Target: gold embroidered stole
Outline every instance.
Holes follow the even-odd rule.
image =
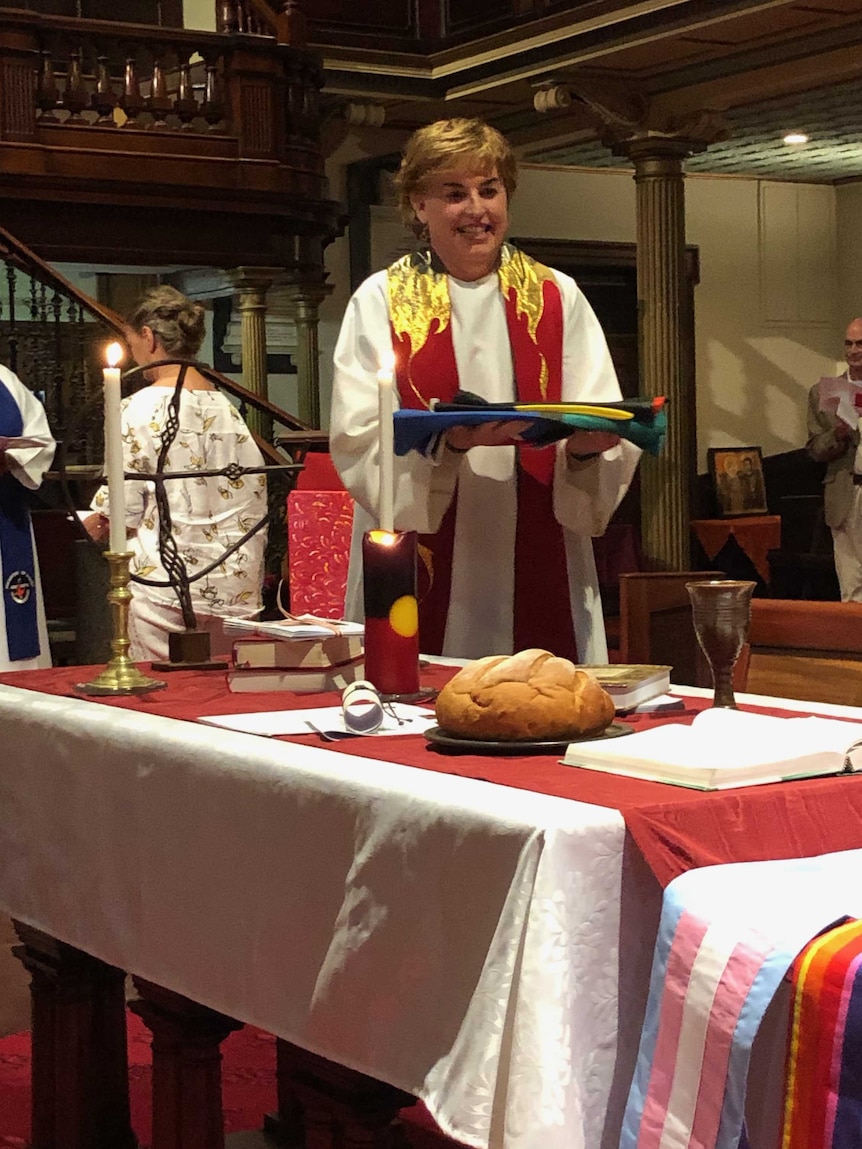
[[[566,558],[561,528],[554,518],[552,496],[555,447],[518,449],[518,512],[515,554],[513,650],[536,646],[577,659],[571,620]],[[429,252],[417,252],[404,257],[388,268],[388,302],[400,403],[403,408],[428,409],[433,399],[450,402],[460,387],[453,343],[448,275],[433,265]],[[516,400],[524,402],[559,402],[562,397],[563,330],[562,297],[552,271],[510,245],[503,245],[498,273],[513,360]],[[432,654],[443,651],[454,550],[454,524],[457,494],[436,535],[420,537],[421,573],[427,574],[428,589],[420,594],[420,649]]]

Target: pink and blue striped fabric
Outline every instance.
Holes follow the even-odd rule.
[[[634,1078],[626,1109],[620,1143],[621,1149],[736,1149],[742,1137],[747,1075],[753,1041],[770,1001],[797,954],[818,933],[862,904],[862,888],[853,885],[862,879],[862,850],[818,858],[709,867],[682,875],[667,887],[652,968],[648,1003]]]

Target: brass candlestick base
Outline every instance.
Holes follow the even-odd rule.
[[[97,696],[138,694],[164,688],[165,682],[149,678],[140,672],[128,656],[129,645],[128,630],[128,608],[131,600],[129,563],[133,552],[118,552],[106,551],[105,555],[110,571],[110,588],[106,598],[111,606],[112,622],[111,658],[106,667],[90,682],[75,684],[75,690],[81,693]]]

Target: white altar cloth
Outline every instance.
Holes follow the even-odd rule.
[[[0,686],[0,716],[6,749],[0,761],[0,907],[9,914],[105,961],[421,1097],[446,1133],[480,1149],[592,1149],[615,1145],[634,1058],[658,910],[657,886],[638,857],[628,886],[623,964],[619,960],[624,823],[617,811],[475,781],[71,699]],[[626,1034],[618,1039],[618,1011],[625,1013]]]

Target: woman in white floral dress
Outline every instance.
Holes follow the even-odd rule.
[[[195,471],[217,471],[233,463],[245,468],[263,466],[263,458],[237,408],[198,371],[187,367],[180,395],[179,429],[160,468],[163,472],[192,472],[188,478],[166,480],[164,484],[176,551],[191,578],[214,562],[251,529],[267,511],[266,480],[262,474],[227,477],[194,476]],[[228,616],[254,616],[261,606],[266,528],[262,528],[207,574],[191,583],[191,599],[199,630],[210,632],[212,654],[229,653],[230,645],[221,621]],[[149,290],[129,318],[125,338],[139,367],[169,359],[194,359],[204,337],[204,309],[170,286]],[[181,367],[165,364],[145,373],[151,383],[122,402],[122,427],[125,471],[146,474],[156,472]],[[168,633],[184,630],[184,619],[173,587],[133,583],[129,617],[130,657],[136,660],[168,658]],[[157,582],[167,582],[159,545],[159,513],[154,482],[126,482],[126,515],[132,574]],[[91,504],[96,513],[84,522],[93,538],[106,538],[109,508],[107,487],[101,487]]]

